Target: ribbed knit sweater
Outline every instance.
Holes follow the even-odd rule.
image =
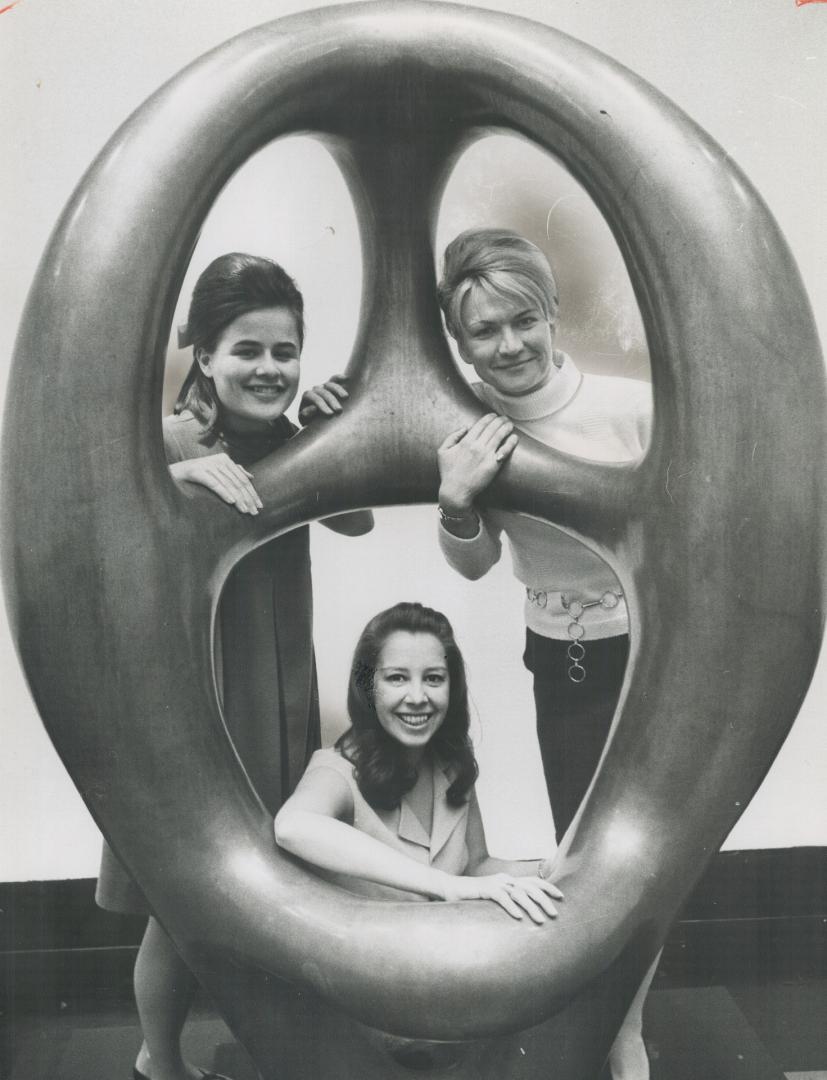
[[[557,450],[594,461],[618,463],[640,458],[647,444],[651,421],[651,393],[648,384],[633,379],[582,374],[569,357],[557,352],[550,380],[531,394],[516,397],[499,393],[485,383],[474,384],[473,391],[491,410],[509,417],[518,429]],[[472,581],[484,575],[500,558],[502,532],[508,536],[515,576],[527,587],[525,617],[528,628],[545,637],[567,640],[571,617],[562,600],[594,601],[608,592],[619,595],[622,589],[614,573],[596,554],[560,530],[522,514],[493,510],[480,513],[481,528],[471,540],[455,537],[442,525],[439,530],[439,544],[450,566]],[[628,632],[628,614],[622,595],[616,607],[588,606],[581,618],[586,640],[609,637]]]

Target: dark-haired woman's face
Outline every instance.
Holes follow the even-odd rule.
[[[266,427],[283,414],[295,398],[299,380],[301,344],[295,317],[286,307],[271,307],[248,312],[235,319],[223,332],[211,353],[201,352],[197,359],[203,372],[213,380],[215,391],[224,411],[225,422],[237,431],[252,431]]]
[[[438,638],[429,633],[414,633],[407,631],[395,631],[387,637],[379,654],[374,680],[374,707],[381,727],[396,741],[417,756],[423,751],[445,720],[450,701],[450,679],[444,648]]]

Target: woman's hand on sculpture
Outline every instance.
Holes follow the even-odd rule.
[[[553,855],[540,860],[537,867],[537,876],[544,880],[552,880],[555,876],[558,870],[559,852],[555,851]]]
[[[301,424],[305,426],[320,415],[331,416],[339,414],[343,411],[342,403],[349,395],[345,385],[347,378],[343,375],[333,375],[327,381],[304,392],[300,402],[298,415]]]
[[[534,877],[517,877],[502,873],[480,877],[446,875],[447,881],[444,890],[444,899],[449,901],[483,899],[491,900],[498,904],[512,917],[520,921],[526,913],[538,926],[557,915],[553,900],[563,900],[563,893],[549,881]]]
[[[252,483],[252,474],[224,453],[172,463],[169,467],[170,473],[175,479],[197,484],[206,487],[240,512],[256,516],[263,505]]]
[[[471,511],[475,497],[488,486],[511,455],[519,439],[513,424],[507,417],[490,412],[470,425],[451,433],[440,446],[437,453],[440,476],[439,503],[447,513],[460,515]]]

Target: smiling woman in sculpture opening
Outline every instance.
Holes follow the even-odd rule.
[[[275,818],[276,842],[349,890],[373,897],[419,900],[492,900],[517,920],[527,914],[536,924],[556,915],[553,900],[563,899],[557,887],[540,877],[489,857],[474,785],[478,771],[468,733],[469,719],[464,664],[448,621],[443,614],[416,603],[401,603],[373,617],[357,642],[348,686],[348,709],[352,725],[331,749],[316,751],[296,790]]]

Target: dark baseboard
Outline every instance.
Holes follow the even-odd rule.
[[[716,855],[669,932],[659,973],[659,981],[675,986],[724,984],[735,981],[806,979],[827,976],[827,846],[721,852]]]
[[[675,923],[666,942],[656,985],[662,987],[709,985],[768,979],[804,979],[827,975],[827,847],[810,847],[726,852],[717,854]],[[0,884],[0,957],[4,973],[1,991],[7,1008],[46,1007],[77,999],[124,1000],[130,998],[132,968],[145,923],[144,918],[113,915],[95,907],[93,878],[80,880]]]

